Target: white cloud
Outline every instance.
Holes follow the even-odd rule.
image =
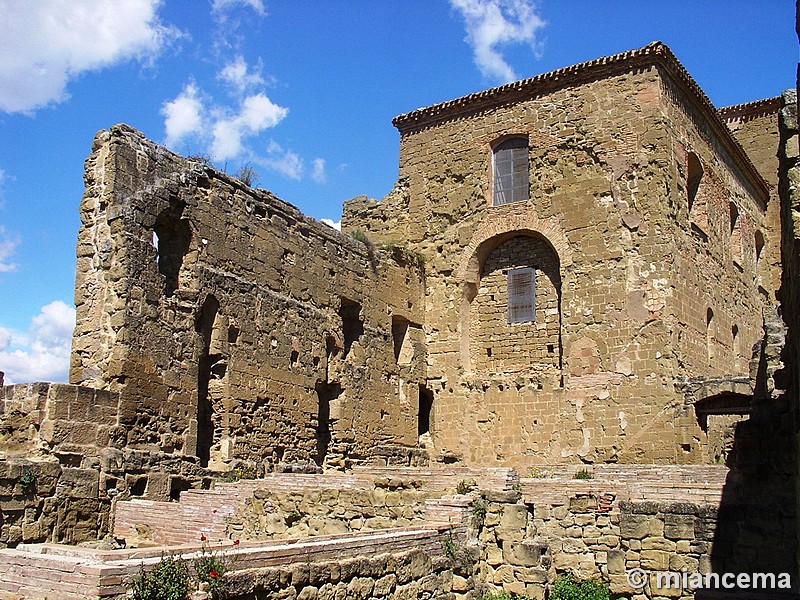
[[[341,231],[341,220],[335,222],[331,219],[325,218],[320,219],[320,221],[325,224],[339,231]]]
[[[218,78],[231,86],[239,93],[243,93],[249,89],[266,84],[258,67],[253,70],[249,68],[243,56],[239,55],[231,62],[226,65],[218,74]]]
[[[203,107],[197,87],[194,83],[189,83],[175,99],[164,104],[160,112],[165,116],[166,144],[173,147],[186,137],[202,131]]]
[[[0,84],[0,110],[11,113],[27,112],[67,98],[66,86],[69,80],[86,71],[97,70],[132,58],[145,59],[157,55],[167,41],[177,36],[176,30],[161,23],[156,14],[163,0],[37,0],[33,2],[22,0],[0,0]]]
[[[5,384],[38,381],[67,382],[68,374],[71,340],[75,322],[75,310],[63,302],[57,300],[42,307],[40,313],[32,319],[27,333],[19,333],[0,327],[0,371],[5,371]]]
[[[215,13],[219,13],[230,9],[238,5],[248,7],[255,11],[259,16],[266,16],[266,11],[263,0],[213,0],[212,8]]]
[[[254,157],[254,162],[272,170],[276,171],[291,179],[298,180],[302,179],[304,168],[303,161],[297,154],[290,150],[285,150],[272,139],[266,149],[266,156]]]
[[[538,48],[537,31],[545,26],[545,22],[535,13],[535,5],[532,0],[450,0],[451,6],[459,11],[464,21],[467,34],[465,39],[473,49],[475,63],[485,77],[503,82],[510,82],[517,78],[512,68],[505,60],[497,47],[503,44],[522,43],[529,45],[537,54]]]
[[[19,244],[21,240],[18,235],[11,234],[7,234],[4,227],[0,224],[0,273],[9,272],[16,270],[17,264],[9,262],[10,257],[14,254],[16,248]]]
[[[213,137],[210,149],[213,159],[222,160],[239,157],[243,148],[242,143],[242,137],[257,135],[267,129],[274,127],[284,119],[288,113],[288,109],[277,105],[262,93],[245,97],[237,113],[227,117],[220,118],[212,125]]]
[[[326,161],[321,158],[314,158],[312,165],[312,171],[311,176],[312,180],[318,183],[326,183],[327,180],[325,171]]]

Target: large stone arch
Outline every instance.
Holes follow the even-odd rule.
[[[563,358],[561,311],[561,282],[563,281],[564,269],[572,264],[572,257],[567,240],[557,219],[542,220],[528,214],[497,214],[485,221],[475,233],[462,254],[457,273],[458,279],[461,283],[460,332],[460,347],[462,362],[465,372],[471,374],[476,371],[476,359],[474,333],[470,322],[475,318],[473,304],[479,292],[483,267],[494,251],[502,245],[517,238],[524,238],[534,240],[552,253],[555,258],[557,274],[557,308],[558,312],[557,341],[546,346],[554,354],[560,376]]]

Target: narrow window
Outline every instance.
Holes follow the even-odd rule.
[[[361,308],[360,304],[342,297],[339,314],[342,319],[343,345],[343,357],[346,357],[352,345],[364,332],[363,321],[360,316]]]
[[[433,392],[421,383],[419,386],[419,399],[418,422],[418,435],[422,435],[430,432],[431,419],[433,403],[434,399]]]
[[[690,152],[688,156],[687,175],[687,197],[689,210],[691,211],[703,176],[703,168],[701,163],[696,154]]]
[[[754,237],[755,259],[757,263],[760,259],[765,245],[765,240],[762,232],[759,230],[755,232]]]
[[[535,318],[535,269],[528,267],[509,270],[507,276],[508,302],[508,312],[507,317],[508,323],[516,323],[533,322]]]
[[[707,354],[709,365],[712,363],[715,357],[714,348],[714,311],[709,307],[706,314],[706,332]]]
[[[495,206],[529,199],[529,181],[528,142],[526,138],[517,137],[509,139],[497,145],[493,150],[493,205]]]

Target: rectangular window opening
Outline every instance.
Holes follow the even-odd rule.
[[[507,275],[508,297],[508,307],[507,320],[509,324],[535,322],[535,269],[530,267],[511,269]]]

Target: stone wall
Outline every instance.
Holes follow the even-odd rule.
[[[0,398],[0,546],[14,546],[22,542],[28,543],[49,541],[76,543],[96,540],[110,531],[110,507],[115,498],[145,497],[157,500],[168,500],[193,487],[200,487],[210,482],[210,473],[197,465],[196,461],[176,455],[127,447],[126,431],[117,418],[120,393],[66,384],[32,383],[2,387]]]
[[[212,552],[231,566],[224,578],[227,598],[245,600],[275,595],[284,598],[322,598],[349,597],[362,598],[452,598],[454,565],[451,560],[443,555],[442,530],[435,528],[418,528],[377,533],[326,537],[312,541],[294,540],[287,542],[260,543],[204,547],[199,544],[138,550],[107,551],[49,545],[0,551],[5,571],[0,582],[0,599],[5,600],[43,600],[56,597],[62,600],[121,600],[126,597],[132,579],[141,569],[150,570],[167,554],[187,561],[191,569],[198,556]],[[191,598],[208,598],[204,592]]]
[[[757,232],[766,232],[767,186],[700,90],[663,45],[655,44],[643,49],[572,67],[403,115],[394,120],[401,134],[399,181],[394,191],[379,203],[361,197],[344,204],[343,229],[366,229],[376,241],[406,243],[426,257],[425,327],[429,354],[428,379],[435,409],[432,430],[434,457],[457,457],[471,464],[527,465],[557,461],[703,462],[708,437],[674,384],[683,377],[748,375],[753,346],[762,339],[762,311],[773,290],[768,276],[760,282],[770,293],[759,292],[755,254]],[[541,302],[536,308],[535,330],[558,323],[557,335],[542,335],[533,349],[515,340],[516,327],[502,321],[502,284],[494,285],[490,256],[516,236],[545,241],[557,259],[557,271],[546,279],[559,284],[558,319],[548,313],[555,303]],[[528,138],[530,200],[492,207],[492,145],[512,135]],[[495,349],[528,366],[494,361]],[[544,364],[557,366],[555,377],[541,377],[536,371]],[[485,306],[495,296],[491,325],[483,324]],[[702,166],[699,178],[690,173],[690,163]],[[540,274],[552,267],[536,257]]]
[[[197,456],[201,463],[223,471],[243,461],[261,473],[285,462],[343,468],[364,459],[380,447],[416,447],[419,397],[425,383],[425,347],[420,335],[423,284],[420,265],[400,250],[384,252],[315,221],[264,190],[252,190],[240,182],[201,163],[172,154],[126,126],[98,133],[86,169],[86,192],[82,201],[76,279],[77,318],[70,381],[120,393],[119,423],[125,429],[127,447]],[[394,351],[405,343],[392,337],[403,329],[408,338],[402,360]]]

